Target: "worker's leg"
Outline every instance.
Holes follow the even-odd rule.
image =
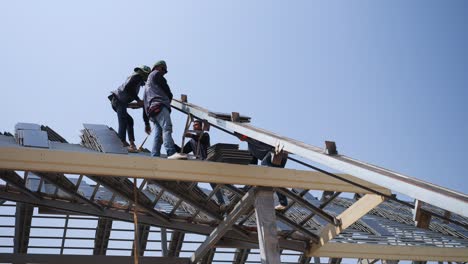
[[[271,162],[272,156],[271,152],[264,157],[264,158],[261,163],[262,166],[274,167],[279,168],[284,168],[286,164],[287,159],[283,159],[280,165],[276,165]],[[288,205],[288,201],[286,196],[280,193],[276,192],[279,202],[281,205],[286,206]]]
[[[251,164],[258,165],[258,159],[256,157],[252,157],[252,158],[249,164]]]
[[[125,143],[126,141],[126,135],[128,123],[128,116],[126,105],[122,103],[118,102],[115,105],[118,118],[118,124],[119,126],[118,131],[118,135],[122,142]]]
[[[281,193],[277,192],[276,193],[276,194],[278,198],[280,204],[284,206],[287,206],[288,205],[288,201],[286,196]]]
[[[154,117],[151,117],[151,120],[154,124],[154,132],[153,145],[151,153],[151,156],[155,157],[159,157],[162,143],[162,129],[158,122],[156,121]]]
[[[134,143],[135,139],[134,134],[134,121],[130,114],[129,115],[127,111],[127,126],[128,138],[131,143]]]
[[[223,195],[221,191],[222,190],[217,190],[219,191],[216,191],[215,195],[219,204],[222,205],[226,204],[225,203]],[[211,183],[210,184],[213,190],[215,189],[217,184]]]
[[[186,145],[184,145],[182,153],[188,154],[189,153],[193,151],[194,151],[192,147],[191,141],[192,139],[188,142],[184,144]]]
[[[172,137],[172,123],[169,110],[165,107],[162,107],[161,111],[156,115],[155,119],[162,129],[162,137],[164,146],[168,157],[172,155],[177,152],[176,151],[174,145],[174,141]]]

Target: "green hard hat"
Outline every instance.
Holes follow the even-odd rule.
[[[167,68],[166,62],[163,60],[161,60],[157,62],[153,65],[153,69],[158,66],[165,66],[163,67]]]
[[[142,66],[134,68],[135,73],[136,72],[141,71],[143,73],[149,74],[151,72],[151,68],[149,66],[143,65]]]

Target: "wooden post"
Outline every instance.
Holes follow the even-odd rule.
[[[413,219],[415,222],[415,226],[420,228],[427,229],[428,229],[431,221],[431,215],[427,212],[421,209],[423,203],[419,200],[416,200],[415,205],[415,209],[413,209]]]
[[[181,101],[185,103],[189,102],[186,100],[188,99],[187,96],[188,95],[182,94],[181,95]]]
[[[325,141],[326,150],[326,154],[331,155],[337,155],[338,153],[336,145],[337,144],[333,141]]]
[[[161,239],[161,243],[162,255],[163,257],[167,257],[168,256],[167,239],[167,229],[165,228],[160,228]]]
[[[273,192],[271,188],[259,187],[255,195],[255,210],[258,234],[261,260],[261,264],[281,264],[280,258],[278,242],[276,222],[275,212],[274,207]]]
[[[240,120],[240,114],[237,112],[232,112],[231,115],[231,121],[234,122],[239,122]]]

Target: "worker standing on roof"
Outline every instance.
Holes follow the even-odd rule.
[[[193,123],[193,132],[188,132],[183,136],[190,138],[189,142],[186,143],[183,147],[182,152],[186,154],[191,152],[198,158],[202,160],[206,160],[208,153],[208,149],[210,146],[210,138],[209,133],[203,130],[203,122],[200,120],[195,120]],[[220,210],[223,211],[226,209],[225,201],[222,193],[219,189],[215,194],[218,202],[220,206]],[[210,184],[213,189],[216,188],[216,184],[210,182]],[[181,151],[180,147],[176,146],[177,152]]]
[[[236,136],[242,141],[246,141],[248,144],[248,149],[253,157],[253,164],[257,164],[258,160],[261,160],[261,165],[264,166],[280,168],[284,168],[286,164],[287,160],[287,155],[281,153],[281,159],[277,162],[273,162],[274,152],[275,148],[269,145],[254,139],[248,137],[244,135],[236,134]],[[287,197],[281,193],[276,192],[279,201],[279,205],[274,208],[279,211],[284,210],[288,204]]]
[[[160,157],[161,146],[164,144],[168,158],[171,159],[181,159],[187,157],[176,152],[174,141],[172,137],[172,123],[170,115],[171,111],[171,103],[173,95],[164,76],[168,72],[166,62],[162,60],[154,64],[151,72],[148,77],[143,98],[144,104],[144,110],[146,114],[153,123],[155,127],[154,139],[151,156],[156,157]],[[149,135],[151,132],[151,128],[149,122],[145,121],[145,130]]]
[[[113,110],[117,113],[119,129],[118,130],[118,135],[125,147],[128,146],[128,150],[134,152],[138,151],[135,145],[134,128],[134,122],[132,117],[128,114],[127,109],[130,103],[135,100],[142,106],[143,102],[138,95],[140,87],[144,85],[151,70],[148,66],[143,65],[134,69],[134,73],[130,76],[127,79],[117,90],[113,91],[109,97]],[[126,135],[127,131],[130,144],[126,143]]]

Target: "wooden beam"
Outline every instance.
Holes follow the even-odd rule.
[[[240,134],[272,146],[283,145],[283,150],[289,153],[298,155],[311,161],[335,170],[348,173],[363,180],[382,186],[389,186],[395,191],[413,198],[424,201],[432,205],[445,209],[463,216],[468,217],[468,195],[445,188],[373,165],[342,155],[338,155],[330,156],[324,153],[323,149],[303,143],[299,141],[275,134],[269,131],[246,124],[226,121],[211,115],[209,111],[203,108],[193,104],[186,104],[174,99],[171,103],[172,107],[187,114],[190,114],[201,119],[205,119],[214,126],[228,132]]]
[[[238,249],[240,248],[236,249],[235,255],[234,257],[233,264],[245,264],[248,258],[249,252],[250,254],[250,249]]]
[[[423,261],[468,262],[468,252],[467,248],[448,248],[429,246],[397,246],[389,245],[367,244],[345,243],[329,243],[316,250],[313,254],[313,256],[322,257],[336,258],[340,257],[345,258],[357,258],[376,259],[378,258],[387,260],[408,260]]]
[[[359,258],[357,264],[374,264],[380,260],[378,259],[364,259],[360,258],[360,260]]]
[[[30,172],[30,173],[49,181],[52,184],[78,201],[83,203],[88,204],[95,208],[97,210],[102,210],[102,207],[98,204],[88,199],[76,191],[76,187],[64,174],[60,173],[35,172]]]
[[[174,229],[171,235],[171,241],[169,245],[168,254],[169,257],[178,257],[180,253],[183,243],[185,235],[185,233]]]
[[[51,208],[65,212],[69,212],[109,218],[127,222],[133,222],[133,214],[119,210],[109,209],[104,209],[98,212],[86,205],[64,201],[44,199],[38,200],[34,200],[24,195],[12,192],[4,192],[2,186],[0,186],[0,199],[26,203]],[[158,220],[151,216],[142,214],[138,216],[139,223],[153,226],[162,227],[175,230],[179,230],[184,232],[205,235],[209,235],[214,229],[214,227],[202,224],[190,223],[178,220],[167,223]],[[241,235],[237,232],[230,230],[223,238],[223,242],[229,241],[230,245],[229,247],[238,248],[258,248],[258,239],[257,235],[251,233],[246,237],[247,234]],[[279,239],[280,248],[294,251],[305,252],[307,246],[306,241]]]
[[[99,217],[97,223],[97,225],[95,235],[94,244],[93,255],[106,255],[107,247],[108,247],[109,239],[112,228],[113,220],[107,218]]]
[[[169,192],[178,198],[183,200],[186,203],[197,209],[216,220],[221,220],[222,216],[219,213],[219,207],[212,200],[206,201],[206,198],[197,196],[196,193],[185,188],[176,182],[172,181],[148,181],[152,184],[156,184],[165,190]]]
[[[139,247],[137,251],[139,255],[139,256],[143,256],[147,247],[149,233],[150,231],[150,227],[149,225],[141,224],[139,222],[138,227],[137,233],[138,237],[138,242],[137,244]],[[131,255],[134,256],[135,252],[135,243],[132,243],[132,248]],[[162,245],[162,255],[163,257],[167,257],[167,253],[165,256],[164,253],[164,249]],[[161,231],[161,244],[162,244],[163,236]]]
[[[133,191],[133,182],[128,179],[124,179],[117,177],[100,177],[92,175],[86,175],[90,178],[101,185],[113,193],[116,194],[133,203],[137,208],[145,211],[149,214],[161,221],[165,222],[169,221],[169,217],[165,214],[155,209],[151,201],[141,190],[137,190],[137,201],[135,201],[135,197]]]
[[[216,244],[227,232],[230,228],[234,225],[238,218],[245,214],[252,206],[254,202],[255,197],[254,193],[254,189],[250,189],[242,198],[236,205],[232,211],[225,217],[211,233],[206,239],[197,249],[193,254],[191,258],[192,263],[198,263]]]
[[[275,191],[279,192],[288,197],[306,209],[307,209],[326,220],[326,221],[335,225],[339,225],[339,220],[338,222],[336,218],[324,211],[320,208],[316,207],[309,202],[307,201],[303,198],[297,195],[285,188],[275,188]]]
[[[27,253],[29,243],[29,239],[31,227],[32,218],[34,209],[34,207],[28,204],[22,203],[16,203],[15,224],[15,228],[14,233],[15,231],[14,242],[14,247],[13,249],[14,253]]]
[[[298,262],[298,264],[309,264],[311,260],[311,257],[308,257],[304,254],[300,256]]]
[[[325,190],[358,193],[370,193],[367,191],[318,172],[275,168],[260,166],[249,166],[224,163],[159,159],[137,155],[130,155],[108,154],[96,152],[84,152],[30,148],[15,146],[0,146],[0,169],[19,170],[45,172],[52,172],[104,176],[117,176],[126,177],[130,176],[138,178],[169,180],[194,181],[259,186],[267,184],[272,187],[303,188],[314,190]],[[386,188],[371,184],[352,176],[339,174],[341,176],[352,181],[386,194],[392,193]]]
[[[0,170],[0,178],[2,179],[9,184],[17,188],[24,194],[34,199],[41,199],[38,193],[32,191],[25,186],[25,180],[19,175],[15,172],[14,171]]]
[[[211,264],[213,261],[216,250],[216,248],[211,248],[208,252],[203,258],[200,263],[203,264]]]
[[[309,256],[312,256],[314,251],[315,251],[324,245],[335,237],[348,227],[358,220],[367,213],[375,207],[384,201],[384,197],[377,195],[372,194],[368,194],[363,197],[357,201],[338,216],[337,217],[341,222],[341,226],[336,226],[332,224],[329,224],[322,229],[320,237],[319,243],[311,245],[309,252]]]
[[[468,252],[467,247],[445,247],[427,246],[391,245],[369,244],[347,243],[327,243],[314,252],[311,256],[315,259],[320,257],[329,258],[346,258],[357,259],[362,258],[373,259],[380,258],[390,264],[397,264],[399,260],[412,260],[429,261],[452,262],[468,262]],[[254,249],[258,248],[258,244],[245,242],[237,242],[223,239],[216,247],[234,247],[248,249]]]
[[[342,258],[330,258],[328,262],[328,264],[341,264]]]
[[[274,205],[273,192],[271,188],[259,187],[255,195],[255,203],[254,203],[257,225],[261,262],[263,264],[281,264],[278,241],[276,221]]]
[[[167,238],[167,229],[165,228],[160,228],[161,242],[161,246],[162,256],[167,257],[168,255]],[[150,229],[148,227],[148,233],[147,231],[148,236],[146,238],[146,244],[148,238]],[[146,245],[145,246],[146,248]]]
[[[133,263],[133,257],[129,256],[116,256],[94,255],[66,255],[44,254],[22,254],[0,253],[0,263],[37,263],[60,264],[66,263],[69,264],[80,264],[84,263],[89,264],[100,264],[104,263],[123,264]],[[189,258],[154,257],[139,257],[139,263],[144,264],[189,264]]]
[[[422,208],[423,202],[418,200],[417,199],[415,203],[415,207],[413,210],[413,219],[415,222],[415,226],[421,228],[425,229],[429,229],[430,224],[431,220],[431,215],[430,213],[423,210]]]
[[[295,232],[303,233],[302,234],[310,239],[310,241],[316,242],[319,241],[320,237],[316,235],[316,234],[299,224],[290,219],[285,215],[275,210],[275,214],[278,220],[289,226],[294,229]]]
[[[247,241],[242,238],[234,239],[229,238],[225,237],[216,244],[216,248],[228,248],[251,249],[259,249],[258,240],[258,235],[255,235],[255,241],[250,239]],[[301,240],[297,240],[285,239],[278,237],[279,249],[284,250],[290,250],[305,253],[307,252],[308,242]]]

